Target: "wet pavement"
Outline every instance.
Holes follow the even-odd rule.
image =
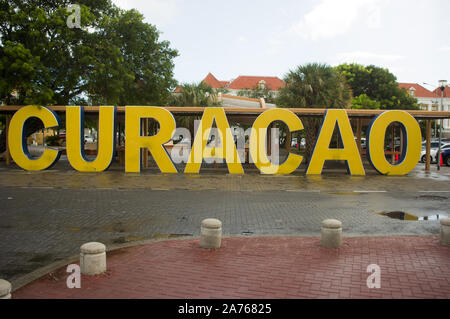
[[[257,236],[268,235],[319,236],[321,221],[327,217],[342,220],[344,236],[439,235],[439,221],[431,216],[450,214],[450,168],[444,166],[439,173],[434,166],[430,174],[423,173],[423,163],[407,176],[381,176],[366,166],[366,176],[347,176],[344,166],[326,168],[323,176],[304,176],[304,167],[289,176],[261,176],[255,168],[244,168],[246,174],[242,176],[229,175],[224,169],[204,168],[199,175],[174,174],[170,175],[160,174],[156,168],[147,169],[140,174],[128,174],[115,162],[108,172],[93,174],[73,171],[64,157],[51,170],[39,172],[26,172],[15,167],[7,168],[0,161],[0,277],[13,282],[22,276],[38,268],[78,253],[80,245],[89,241],[100,241],[108,245],[130,243],[148,239],[162,239],[199,236],[200,220],[209,217],[216,217],[223,221],[224,236]],[[377,213],[396,211],[415,216],[418,220],[403,220],[390,218]]]

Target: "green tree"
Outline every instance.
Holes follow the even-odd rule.
[[[352,99],[351,105],[352,109],[380,109],[380,102],[375,101],[370,98],[365,94],[362,94]]]
[[[336,67],[336,68],[345,78],[352,91],[354,97],[359,99],[354,106],[361,106],[361,102],[366,103],[366,106],[371,108],[376,105],[370,102],[367,98],[379,104],[379,109],[418,109],[417,99],[409,96],[406,91],[399,88],[395,76],[387,70],[373,65],[365,66],[353,63],[354,64],[342,64]],[[358,98],[364,94],[364,97]]]
[[[302,65],[291,71],[284,77],[285,87],[281,88],[277,100],[277,107],[300,108],[347,108],[350,106],[351,94],[342,75],[332,67],[325,64],[312,63],[310,64]],[[306,142],[305,157],[308,163],[311,157],[317,136],[322,120],[314,118],[302,118],[305,129],[305,136]]]
[[[196,107],[219,107],[223,105],[219,100],[217,91],[208,85],[202,82],[198,83],[185,83],[181,85],[181,92],[177,93],[173,93],[169,98],[166,105],[169,106],[182,106],[189,107],[189,106]],[[193,138],[194,136],[194,121],[198,117],[188,116],[177,116],[177,122],[181,127],[185,127],[189,129]]]
[[[90,48],[90,66],[88,75],[90,79],[88,93],[94,104],[145,105],[161,105],[165,103],[173,90],[176,86],[176,82],[173,78],[173,71],[174,65],[173,60],[179,53],[175,50],[171,49],[169,41],[159,41],[159,33],[155,26],[143,22],[144,17],[134,9],[127,11],[120,11],[119,15],[112,17],[105,16],[100,24],[102,31],[98,33],[95,40],[98,44]]]
[[[28,52],[28,64],[35,67],[31,77],[22,83],[26,91],[16,88],[0,91],[0,99],[6,103],[13,93],[17,104],[69,104],[71,100],[82,93],[86,83],[85,71],[88,66],[83,59],[86,54],[86,50],[93,46],[96,33],[88,30],[96,30],[103,15],[120,13],[108,0],[90,1],[80,1],[82,29],[76,28],[69,28],[66,24],[67,19],[70,14],[65,7],[72,1],[40,1],[0,0],[0,40],[2,49],[9,43],[19,48],[23,47]],[[20,59],[19,54],[16,59]]]
[[[171,48],[169,42],[159,40],[159,32],[155,26],[143,22],[144,17],[135,10],[123,10],[112,4],[110,0],[83,0],[77,1],[81,9],[81,28],[68,28],[67,19],[71,13],[67,11],[66,6],[74,1],[68,0],[55,1],[33,0],[0,0],[0,100],[3,104],[76,105],[84,104],[159,105],[164,104],[177,83],[173,78],[174,58],[178,55],[177,51]],[[0,136],[0,153],[5,149],[5,135]],[[40,127],[39,121],[34,121],[34,125],[30,125],[30,134]]]

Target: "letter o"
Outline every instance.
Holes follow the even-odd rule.
[[[420,127],[417,121],[408,112],[397,110],[393,110],[384,112],[375,118],[369,127],[367,135],[368,139],[367,146],[367,152],[369,161],[374,168],[381,174],[386,175],[404,175],[410,172],[417,164],[420,158],[421,150],[421,139],[422,137]],[[403,132],[404,140],[402,154],[398,164],[393,165],[386,160],[384,151],[385,133],[388,126],[393,122],[398,122]]]

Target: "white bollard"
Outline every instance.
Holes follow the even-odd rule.
[[[11,285],[8,281],[1,279],[0,280],[0,299],[10,299],[12,298],[11,294],[11,290],[12,286]]]
[[[342,224],[339,220],[333,219],[327,219],[322,222],[321,235],[321,246],[329,248],[339,248],[342,243],[341,235],[342,237]]]
[[[90,243],[83,244],[80,249],[80,264],[81,274],[90,276],[100,274],[106,272],[106,247],[104,244],[96,242],[88,242]]]
[[[445,218],[440,220],[440,244],[444,246],[450,246],[450,218]]]
[[[222,222],[217,219],[209,218],[203,220],[201,224],[200,239],[200,245],[202,248],[213,249],[217,249],[221,247],[222,227]]]

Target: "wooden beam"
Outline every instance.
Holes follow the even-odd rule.
[[[426,123],[426,158],[425,171],[428,172],[430,171],[430,164],[431,160],[430,156],[431,138],[431,120],[427,120]]]
[[[404,142],[403,129],[400,128],[399,132],[400,134],[400,138],[399,155],[399,161],[403,155],[403,144]]]
[[[117,122],[118,130],[118,142],[117,140],[118,146],[121,146],[121,126],[120,121]]]
[[[395,125],[393,122],[392,127],[392,131],[391,148],[392,152],[391,159],[391,163],[394,164],[395,164]]]
[[[10,166],[12,162],[12,160],[9,149],[9,140],[8,142],[9,128],[11,119],[11,115],[7,113],[6,118],[6,123],[5,127],[6,135],[6,147],[5,158],[6,166]]]
[[[148,164],[149,156],[148,157],[149,150],[146,148],[144,148],[143,151],[143,166],[144,168],[148,168]],[[143,128],[144,132],[143,136],[148,136],[149,124],[149,120],[150,119],[146,118],[142,120],[144,121],[143,125]]]
[[[415,117],[415,118],[424,119],[450,119],[450,111],[434,111],[412,110],[403,110]],[[269,109],[266,108],[252,108],[230,107],[224,107],[225,111],[228,115],[250,115],[254,117]],[[169,106],[164,108],[170,111],[171,113],[179,115],[202,115],[205,107],[173,107]],[[319,108],[286,108],[299,116],[323,117],[327,109]],[[353,117],[370,118],[379,115],[387,110],[376,110],[370,109],[366,110],[362,109],[346,109],[348,116]],[[24,106],[0,106],[0,112],[14,112]],[[65,112],[66,106],[47,106],[47,108],[57,112]],[[99,106],[84,106],[84,112],[99,112]],[[118,113],[125,113],[125,106],[119,106],[116,108]]]
[[[291,132],[288,130],[286,134],[286,151],[289,153],[291,150]]]
[[[357,139],[357,145],[360,155],[362,152],[361,142],[362,126],[362,119],[358,118],[357,121],[357,133],[356,131]]]

